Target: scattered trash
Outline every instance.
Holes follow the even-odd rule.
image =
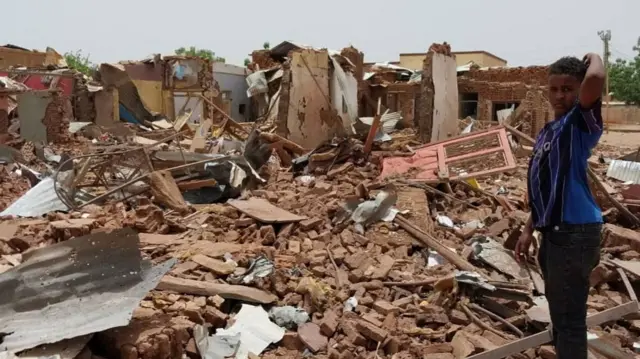
[[[397,200],[397,194],[394,185],[389,185],[385,190],[381,191],[376,195],[375,199],[362,202],[358,200],[351,200],[342,205],[343,213],[337,217],[337,221],[344,221],[348,215],[355,224],[356,233],[363,234],[367,225],[381,220],[387,222],[391,222],[399,212],[394,206]]]
[[[353,297],[350,297],[345,301],[343,311],[347,312],[351,312],[352,311],[357,307],[358,303],[358,302],[357,298]]]
[[[278,342],[284,337],[285,330],[269,320],[269,316],[265,310],[260,306],[255,306],[243,304],[240,310],[234,317],[234,324],[230,327],[226,329],[218,329],[214,335],[207,337],[206,341],[200,340],[199,350],[209,356],[202,355],[206,359],[214,359],[225,358],[234,355],[236,359],[247,359],[250,353],[256,355],[260,355],[270,344]]]
[[[274,269],[274,264],[265,257],[264,256],[260,256],[256,258],[251,260],[250,265],[246,272],[242,274],[238,275],[230,275],[227,279],[228,282],[234,284],[250,284],[255,282],[259,278],[263,278],[273,273]]]
[[[455,225],[454,224],[453,220],[446,216],[442,215],[437,215],[436,218],[437,222],[441,225],[448,228],[454,228]]]
[[[283,307],[273,307],[269,312],[269,318],[273,321],[279,326],[294,330],[300,325],[309,321],[309,314],[305,311],[303,309],[290,306],[285,306]]]
[[[508,275],[518,280],[523,281],[529,280],[529,272],[515,260],[513,252],[505,249],[503,245],[488,237],[484,236],[475,236],[470,241],[470,245],[473,250],[473,254],[476,259],[480,260],[504,274]]]

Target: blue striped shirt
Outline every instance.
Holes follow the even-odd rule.
[[[587,181],[587,162],[603,131],[603,125],[600,100],[590,109],[584,109],[578,104],[565,115],[545,125],[537,137],[528,169],[528,192],[534,229],[561,224],[585,224],[602,222],[601,212],[592,195]]]

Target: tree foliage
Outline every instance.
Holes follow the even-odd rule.
[[[80,72],[88,76],[92,76],[97,66],[91,62],[88,55],[83,54],[82,50],[77,50],[74,52],[68,52],[64,54],[64,58],[67,65],[70,68]]]
[[[245,58],[244,61],[244,65],[245,67],[249,65],[251,62],[252,61],[248,58]]]
[[[638,46],[634,46],[633,48],[635,55],[632,60],[628,60],[618,59],[609,65],[609,75],[610,91],[612,92],[615,99],[631,104],[640,105],[640,38],[638,41]]]
[[[263,49],[268,50],[270,49],[270,43],[268,42],[264,42],[263,45]]]
[[[198,49],[194,46],[190,46],[189,48],[182,47],[175,50],[175,55],[188,56],[192,56],[199,57],[210,60],[216,62],[222,62],[222,63],[226,62],[226,58],[216,56],[212,50],[206,49]]]

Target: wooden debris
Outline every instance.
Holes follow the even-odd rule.
[[[298,222],[306,219],[306,217],[296,215],[273,205],[265,199],[257,198],[251,198],[247,200],[229,200],[228,204],[250,217],[263,223],[285,223]]]
[[[150,185],[152,194],[154,197],[156,202],[176,211],[183,214],[189,212],[189,208],[184,199],[174,179],[168,171],[155,171],[149,175]]]

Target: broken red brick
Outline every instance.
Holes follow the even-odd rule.
[[[364,320],[359,320],[356,324],[357,330],[365,337],[377,342],[383,342],[386,337],[387,337],[388,333],[387,331],[381,328],[376,326],[373,324]]]
[[[335,312],[331,311],[326,311],[320,325],[321,332],[328,337],[332,337],[336,331],[338,327],[339,323],[339,318]]]
[[[373,307],[372,308],[379,313],[383,315],[386,315],[390,313],[399,314],[400,310],[401,309],[397,307],[386,301],[382,300],[378,300],[373,303]]]
[[[299,334],[296,332],[286,332],[283,337],[281,341],[283,347],[290,350],[294,350],[303,351],[305,347],[305,345],[301,340]]]
[[[311,352],[316,353],[326,348],[328,344],[328,338],[323,335],[322,334],[318,325],[314,323],[305,323],[298,327],[298,334],[300,339]]]
[[[322,224],[323,220],[319,218],[312,218],[301,221],[299,224],[300,229],[307,231],[316,228]]]

